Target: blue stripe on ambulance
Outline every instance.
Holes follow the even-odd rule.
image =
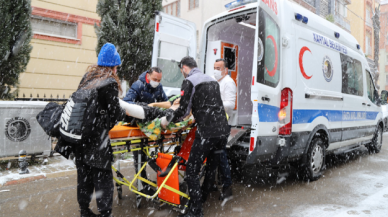
[[[311,110],[293,109],[293,124],[299,124],[310,123],[318,117],[322,116],[326,118],[329,122],[350,121],[356,121],[375,120],[379,112],[355,111],[330,110]],[[260,122],[278,122],[278,115],[280,108],[278,107],[265,104],[258,104],[258,110],[259,118]]]

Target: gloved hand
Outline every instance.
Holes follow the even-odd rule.
[[[166,118],[166,116],[165,116],[161,118],[161,125],[163,129],[167,129],[166,128],[169,123]]]

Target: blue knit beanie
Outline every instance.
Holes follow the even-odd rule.
[[[112,67],[117,66],[121,64],[121,61],[120,56],[116,49],[114,45],[110,43],[107,43],[103,45],[98,56],[98,63],[96,63],[100,66],[108,67]]]

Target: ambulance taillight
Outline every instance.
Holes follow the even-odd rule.
[[[291,89],[287,88],[284,88],[281,93],[281,97],[280,110],[278,115],[279,119],[280,128],[279,129],[279,134],[282,135],[290,135],[292,131],[292,108],[293,94]]]
[[[254,150],[255,146],[255,139],[256,138],[252,137],[250,139],[250,152],[252,152]]]

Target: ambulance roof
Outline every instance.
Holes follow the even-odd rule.
[[[283,8],[287,8],[288,11],[282,10],[286,16],[290,14],[300,13],[302,15],[308,17],[308,24],[306,24],[307,28],[313,29],[315,31],[321,33],[321,34],[345,45],[360,54],[364,55],[362,50],[357,49],[358,42],[350,33],[331,22],[321,17],[299,5],[293,2],[285,0],[278,0],[279,5],[277,6]],[[217,15],[212,17],[205,22],[205,25],[210,22],[216,19],[221,19],[219,18],[230,16],[233,14],[238,13],[252,9],[257,8],[258,3],[252,3],[229,10],[225,11]],[[340,34],[340,36],[337,40],[334,35],[335,32]]]

